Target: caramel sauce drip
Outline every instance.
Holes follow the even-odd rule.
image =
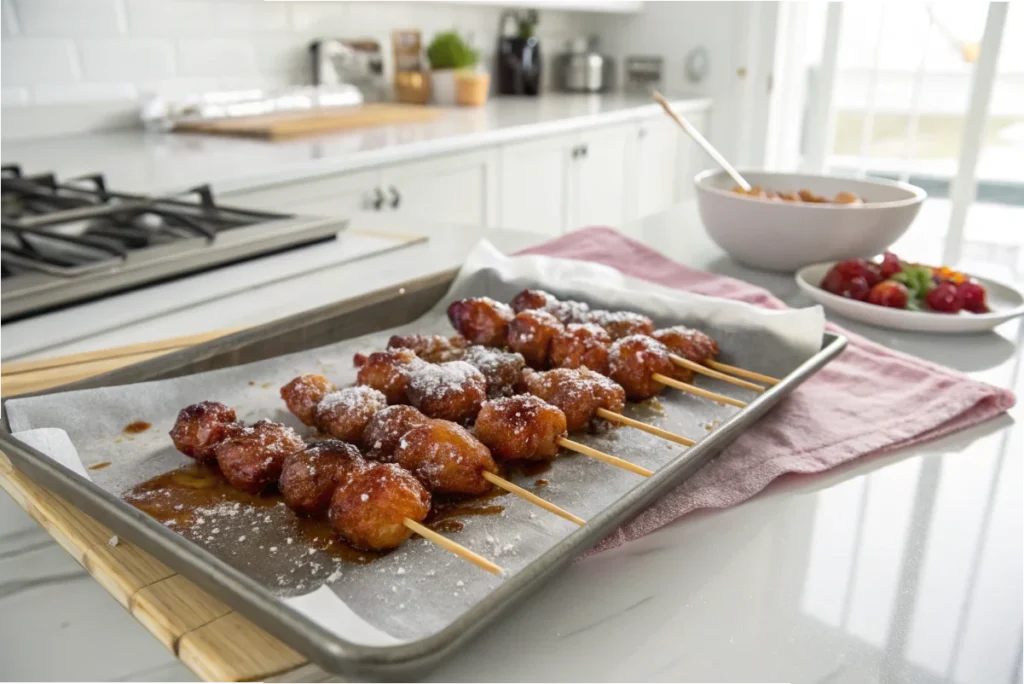
[[[123,429],[123,433],[136,434],[144,432],[151,427],[151,423],[149,422],[139,420],[128,424]]]

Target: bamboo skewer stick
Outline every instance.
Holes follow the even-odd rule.
[[[545,500],[517,485],[488,471],[483,471],[482,476],[487,480],[498,487],[550,512],[574,523],[581,526],[585,524],[584,520]]]
[[[587,456],[646,477],[653,475],[653,471],[634,464],[630,462],[597,450],[585,445],[566,438],[558,438],[557,443],[564,448]]]
[[[772,385],[778,384],[780,379],[769,376],[712,360],[708,360],[706,363],[709,367],[722,372]]]
[[[667,386],[671,387],[699,396],[716,401],[743,408],[747,406],[745,402],[699,388],[663,375],[659,373],[653,373],[651,377],[657,382]]]
[[[695,441],[649,424],[610,411],[604,408],[598,408],[596,414],[606,420],[620,423],[649,433],[656,436],[688,447],[696,444]]]
[[[765,392],[765,387],[733,377],[707,367],[675,354],[670,354],[669,357],[672,362],[679,366],[701,374],[757,392]]]
[[[501,567],[442,535],[407,517],[402,520],[406,528],[484,570],[498,576],[503,576],[504,572]]]

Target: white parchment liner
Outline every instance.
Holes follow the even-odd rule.
[[[402,332],[452,333],[444,312],[451,300],[484,294],[505,302],[524,287],[543,287],[560,296],[582,300],[598,308],[636,310],[650,315],[660,325],[683,323],[704,329],[720,343],[723,361],[778,376],[785,375],[820,349],[825,319],[820,307],[771,312],[742,303],[692,294],[633,279],[602,265],[540,256],[506,257],[484,241],[473,251],[447,295],[431,312],[412,324],[312,350],[241,366],[161,381],[9,400],[6,405],[14,435],[70,468],[86,473],[94,483],[117,496],[145,480],[187,464],[188,459],[175,451],[167,435],[180,407],[202,400],[217,400],[234,407],[245,422],[269,417],[310,433],[285,411],[277,390],[297,374],[319,372],[341,385],[355,381],[352,353],[382,348],[391,334]],[[383,645],[422,638],[442,629],[503,581],[420,539],[412,540],[387,556],[367,565],[344,563],[297,540],[286,549],[273,546],[261,512],[243,510],[229,520],[214,517],[204,522],[210,538],[197,542],[272,589],[284,601],[344,639],[364,645]],[[466,517],[464,530],[451,534],[452,538],[498,563],[512,575],[574,530],[576,526],[508,494],[491,502],[505,507],[500,515]],[[558,458],[535,493],[586,519],[600,511],[640,482],[638,476],[575,454]],[[668,389],[658,398],[661,408],[631,404],[625,413],[695,439],[708,435],[707,428],[738,410]],[[680,455],[686,449],[636,430],[621,428],[599,436],[574,436],[586,443],[654,470]],[[751,399],[750,392],[712,380],[699,378],[697,384],[737,398]],[[154,427],[135,437],[124,436],[122,428],[136,419],[151,422]],[[519,478],[522,486],[535,487],[534,478]],[[101,470],[86,470],[102,461],[112,464]]]

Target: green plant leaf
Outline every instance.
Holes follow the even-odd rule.
[[[478,53],[472,48],[454,31],[438,33],[427,47],[427,56],[432,69],[459,69],[471,67],[477,64],[479,57]]]

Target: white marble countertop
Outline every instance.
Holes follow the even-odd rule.
[[[221,193],[450,153],[527,138],[537,137],[659,115],[660,107],[644,96],[621,94],[583,95],[547,94],[537,98],[497,97],[481,108],[450,108],[432,122],[375,127],[293,140],[273,142],[218,136],[131,131],[68,136],[56,138],[3,142],[3,164],[19,163],[27,173],[57,170],[64,177],[104,171],[110,189],[143,193],[174,191],[195,185],[200,178]],[[708,98],[670,97],[673,106],[682,112],[702,110],[711,106]]]
[[[820,476],[785,479],[745,504],[726,510],[694,513],[642,539],[572,565],[432,674],[434,681],[537,681],[742,680],[845,683],[880,682],[1020,683],[1022,644],[1022,467],[1024,441],[1019,406],[1008,415],[948,438],[862,461]],[[0,495],[0,667],[5,679],[188,679],[192,676],[5,495]],[[268,317],[280,316],[287,301],[313,307],[336,296],[324,291],[321,278],[344,278],[357,293],[459,263],[479,233],[431,227],[432,242],[345,266],[339,273],[319,272],[276,284],[254,298],[275,293]],[[1022,323],[1003,324],[996,333],[969,337],[941,337],[885,331],[837,319],[841,325],[890,346],[1021,393]],[[754,272],[734,264],[706,239],[692,206],[684,205],[626,228],[628,232],[685,264],[750,280],[797,307],[809,304],[790,277]],[[174,320],[175,335],[234,325],[232,317],[257,322],[262,314],[237,299],[219,310],[208,309]],[[161,336],[143,326],[110,332],[101,342],[106,346]],[[507,250],[544,239],[527,233],[493,232],[486,235]]]

